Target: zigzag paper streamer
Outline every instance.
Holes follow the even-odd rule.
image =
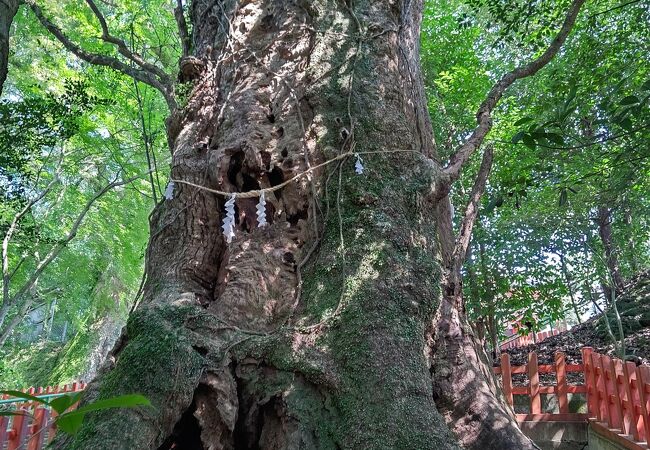
[[[164,193],[164,196],[166,200],[170,200],[173,199],[173,195],[175,184],[173,181],[170,181],[167,186]]]
[[[262,191],[257,206],[256,205],[257,215],[258,227],[263,227],[267,225],[265,207],[266,204],[264,191]]]
[[[363,174],[364,168],[361,157],[357,154],[355,154],[356,158],[355,167],[355,171],[358,175]]]
[[[227,243],[231,243],[232,239],[235,235],[234,230],[235,216],[234,218],[235,210],[234,212],[235,198],[235,194],[233,193],[230,198],[225,204],[225,209],[226,215],[224,219],[222,227],[223,233]]]

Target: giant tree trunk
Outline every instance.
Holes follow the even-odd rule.
[[[290,449],[453,449],[458,447],[532,449],[499,399],[482,350],[475,345],[455,291],[443,294],[446,262],[453,239],[447,196],[440,189],[440,166],[436,158],[419,69],[418,48],[421,1],[297,1],[195,0],[191,11],[195,59],[184,60],[184,77],[194,84],[185,109],[169,118],[169,138],[173,154],[174,197],[158,205],[152,215],[144,294],[112,354],[112,361],[89,387],[88,399],[138,391],[149,397],[156,408],[91,414],[77,438],[58,441],[57,448],[96,449]],[[236,238],[228,245],[220,232],[226,198],[197,186],[228,192],[244,192],[278,185],[315,166],[351,151],[361,153],[366,170],[361,176],[353,173],[354,158],[340,158],[266,195],[269,226],[256,228],[254,198],[237,198]]]

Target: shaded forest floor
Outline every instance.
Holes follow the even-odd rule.
[[[527,364],[529,352],[535,351],[538,355],[538,364],[553,364],[555,352],[565,352],[567,363],[572,364],[582,364],[581,349],[586,346],[591,346],[597,352],[615,356],[614,347],[607,333],[603,315],[601,314],[590,319],[566,332],[550,337],[539,343],[507,350],[513,367]],[[650,364],[650,269],[637,275],[627,284],[623,294],[619,296],[617,303],[625,333],[625,342],[626,358],[639,364]],[[612,327],[616,327],[613,312],[608,311],[607,316]],[[569,377],[569,382],[581,382],[581,373]],[[550,373],[551,380],[541,379],[543,384],[553,384],[555,376]],[[500,365],[500,361],[498,357],[494,361],[495,366]],[[518,384],[513,376],[513,381]]]

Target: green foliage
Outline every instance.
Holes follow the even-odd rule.
[[[148,215],[161,193],[168,175],[169,154],[164,127],[167,106],[157,91],[107,69],[82,63],[67,52],[38,22],[25,6],[15,18],[12,39],[19,44],[12,47],[9,76],[0,105],[0,240],[4,237],[13,219],[31,200],[45,194],[20,220],[8,246],[9,297],[17,296],[48,253],[62,241],[89,200],[112,179],[122,180],[141,175],[140,179],[114,189],[94,202],[75,236],[38,277],[32,288],[10,305],[6,318],[0,327],[0,337],[9,332],[7,343],[1,344],[0,385],[9,387],[62,382],[77,378],[88,370],[88,356],[98,344],[98,326],[105,317],[111,317],[116,328],[123,323],[140,284],[148,235]],[[155,2],[131,2],[102,6],[112,31],[130,39],[143,56],[166,65],[170,73],[176,70],[179,45],[173,17],[167,3]],[[114,46],[103,43],[96,37],[101,35],[99,24],[89,9],[69,2],[44,1],[38,3],[69,38],[89,49],[116,55]],[[20,319],[13,330],[7,327],[15,318]],[[151,169],[152,177],[144,176]]]
[[[650,67],[643,42],[650,34],[649,13],[642,3],[634,2],[621,8],[620,2],[602,1],[586,5],[563,50],[543,71],[514,85],[506,94],[494,115],[494,126],[487,143],[495,146],[495,161],[465,267],[465,295],[472,317],[494,321],[499,329],[508,321],[523,318],[537,328],[565,317],[577,320],[571,299],[575,299],[579,317],[590,308],[590,297],[603,304],[599,285],[607,279],[604,251],[595,218],[599,206],[611,207],[614,247],[625,278],[650,265],[650,199],[650,156],[647,143],[650,137]],[[493,83],[506,72],[538,55],[548,44],[561,23],[569,2],[467,0],[451,2],[426,1],[422,40],[422,63],[438,150],[446,158],[474,127],[476,109]],[[458,212],[454,220],[457,228],[479,163],[478,156],[451,195]]]
[[[68,434],[76,434],[82,426],[84,418],[88,412],[105,410],[113,408],[127,408],[139,406],[150,406],[151,404],[147,398],[138,394],[134,394],[124,395],[96,401],[73,410],[74,405],[78,403],[82,398],[83,392],[79,392],[72,394],[65,394],[56,397],[50,400],[40,397],[33,396],[24,392],[12,390],[7,390],[0,393],[25,400],[31,402],[35,402],[43,405],[49,407],[57,413],[54,422],[58,429]],[[28,413],[21,411],[0,411],[0,416],[9,416],[24,415]]]

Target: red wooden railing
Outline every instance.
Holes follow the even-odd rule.
[[[590,347],[582,348],[583,364],[567,364],[563,353],[556,353],[554,363],[549,365],[539,365],[536,352],[529,353],[528,362],[525,366],[511,366],[509,356],[506,352],[501,355],[500,367],[494,367],[494,373],[501,375],[503,390],[507,402],[514,407],[513,395],[524,395],[528,397],[530,413],[516,414],[518,421],[590,421],[592,426],[628,449],[647,449],[650,438],[650,366],[637,366],[632,362],[627,362],[594,352]],[[568,394],[582,394],[586,395],[587,414],[581,413],[569,412]],[[558,412],[541,412],[541,394],[552,394],[557,396]],[[567,384],[567,373],[582,372],[584,377],[584,384]],[[512,375],[527,374],[528,382],[527,386],[512,386]],[[540,374],[555,373],[556,381],[554,385],[540,385]]]
[[[2,395],[0,401],[4,404],[10,405],[10,409],[24,411],[27,415],[15,416],[0,416],[0,450],[42,450],[52,439],[56,433],[54,422],[56,412],[42,404],[18,399],[8,403],[13,398],[7,395]],[[82,390],[87,386],[82,381],[63,386],[51,386],[44,388],[32,388],[22,391],[34,396],[46,398],[53,398],[62,394],[77,392]]]
[[[556,353],[554,364],[550,365],[539,365],[537,355],[534,351],[528,354],[528,364],[521,366],[511,366],[508,353],[502,353],[500,367],[494,367],[494,373],[501,374],[504,393],[507,402],[514,407],[514,395],[526,395],[529,399],[529,413],[515,415],[519,421],[579,421],[588,419],[588,414],[570,413],[568,406],[568,394],[587,394],[587,388],[584,384],[574,385],[567,383],[567,373],[584,371],[583,365],[566,364],[564,353]],[[559,413],[542,413],[541,406],[541,394],[556,394]],[[512,374],[526,374],[528,378],[528,384],[524,386],[512,386]],[[540,375],[549,373],[556,373],[556,385],[540,385]]]
[[[517,335],[511,337],[505,341],[499,344],[501,350],[503,351],[509,349],[528,345],[545,340],[546,338],[560,334],[560,331],[556,329],[550,331],[538,332],[534,338],[532,333],[523,336]]]

